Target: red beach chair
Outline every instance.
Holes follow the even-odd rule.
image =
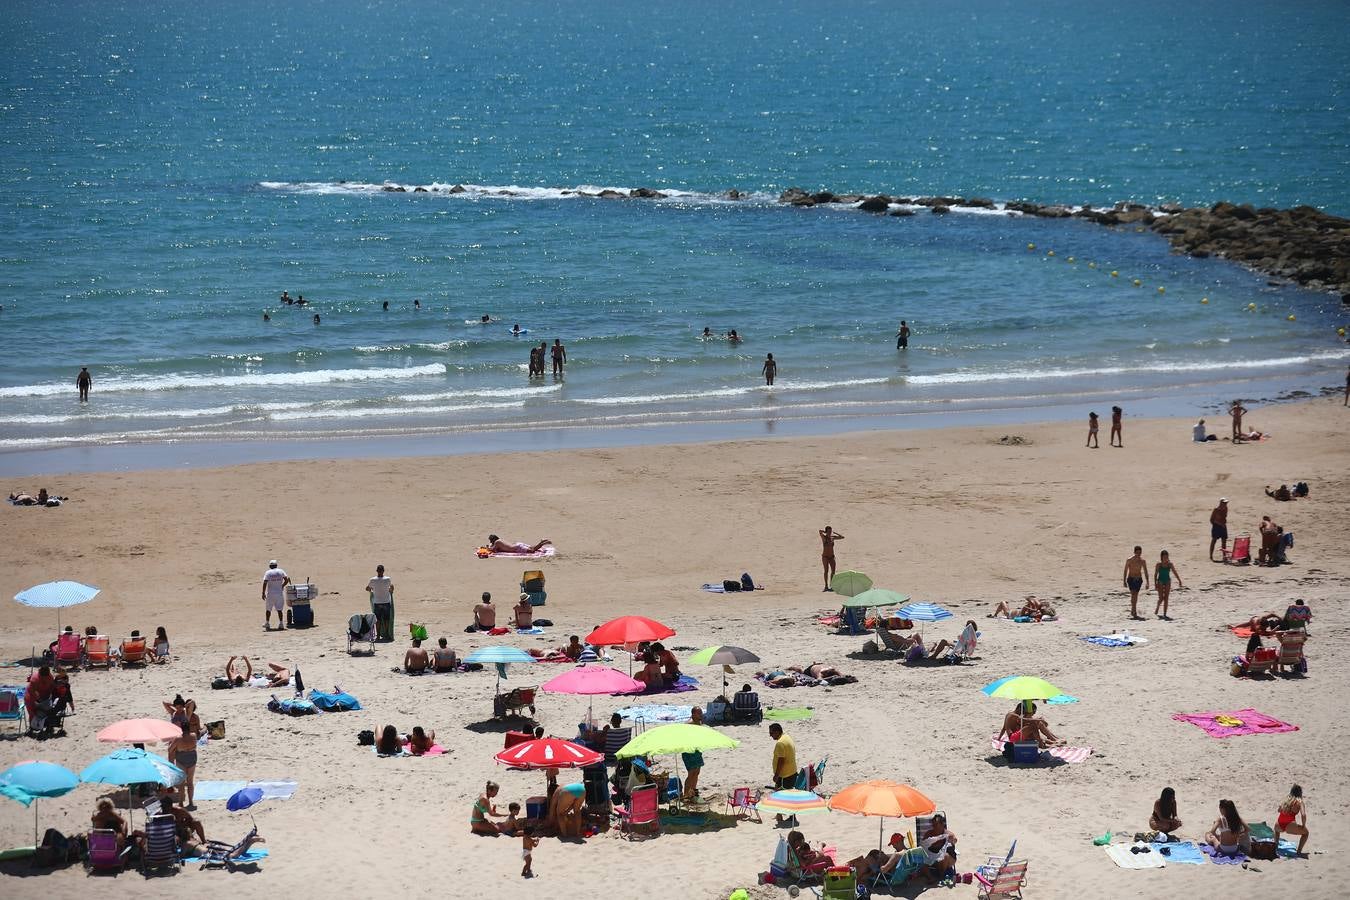
[[[1250,564],[1251,560],[1250,553],[1251,537],[1248,533],[1234,538],[1231,550],[1223,550],[1223,562],[1227,564]]]

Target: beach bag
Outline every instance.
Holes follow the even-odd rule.
[[[724,592],[739,592],[742,590],[741,581],[728,579],[723,581],[723,586]]]
[[[1250,854],[1251,859],[1271,861],[1277,859],[1277,843],[1274,839],[1258,840],[1253,839],[1250,844]]]
[[[231,681],[223,676],[218,676],[213,678],[211,684],[212,689],[228,689],[233,686]]]
[[[424,641],[428,639],[428,633],[426,627],[421,624],[410,623],[409,627],[410,631],[410,635],[412,639]]]
[[[226,733],[224,720],[211,722],[206,724],[207,733],[210,739],[215,740],[220,740],[225,738]]]
[[[740,583],[742,591],[752,591],[756,589],[755,585],[749,573],[743,573],[740,578]]]
[[[373,730],[363,730],[358,733],[358,746],[373,746],[375,743],[375,735]]]

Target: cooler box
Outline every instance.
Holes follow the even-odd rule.
[[[292,605],[298,602],[308,603],[318,595],[317,586],[308,581],[303,584],[289,583],[285,589],[285,598],[288,605]]]
[[[1040,750],[1038,744],[1032,741],[1014,743],[1013,748],[1013,762],[1019,764],[1035,764],[1039,762],[1040,756]]]
[[[547,802],[545,797],[541,796],[535,796],[527,799],[525,806],[526,814],[526,818],[530,820],[541,820],[545,817]]]
[[[305,628],[312,627],[314,623],[313,611],[308,601],[297,601],[288,612],[288,617],[291,621],[291,627],[300,628]]]
[[[535,607],[545,606],[546,592],[542,591],[538,591],[536,592],[525,592],[529,599],[530,604]]]
[[[529,593],[541,592],[544,590],[545,580],[544,573],[539,570],[528,570],[523,573],[521,584],[521,588],[522,592]]]

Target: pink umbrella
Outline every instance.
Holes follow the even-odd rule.
[[[152,743],[171,740],[182,734],[181,727],[163,719],[140,718],[124,720],[111,724],[97,733],[97,740],[101,742],[116,743]]]
[[[593,695],[639,693],[645,689],[643,683],[609,667],[581,665],[544,683],[540,689],[546,692],[581,695]],[[593,700],[588,709],[588,721],[593,718]]]

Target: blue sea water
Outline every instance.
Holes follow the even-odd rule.
[[[1338,299],[1268,282],[1221,260],[1175,257],[1157,235],[984,211],[877,217],[846,208],[791,209],[772,202],[784,187],[1102,204],[1118,201],[1311,205],[1350,215],[1350,17],[1343,3],[942,3],[447,3],[375,2],[185,4],[96,2],[7,4],[0,65],[0,317],[10,350],[0,368],[0,451],[108,443],[484,432],[872,418],[921,422],[956,412],[1075,410],[1119,401],[1199,409],[1219,398],[1338,384],[1347,358]],[[527,379],[527,343],[560,338],[569,352],[565,379]],[[661,189],[663,200],[604,200],[575,195],[608,187]],[[87,364],[95,379],[92,403],[76,403],[73,375]],[[744,343],[699,339],[702,328],[740,331]],[[768,352],[781,362],[773,390],[758,375]],[[915,329],[909,351],[894,350],[899,319]],[[278,305],[281,289],[312,301],[305,310]]]

